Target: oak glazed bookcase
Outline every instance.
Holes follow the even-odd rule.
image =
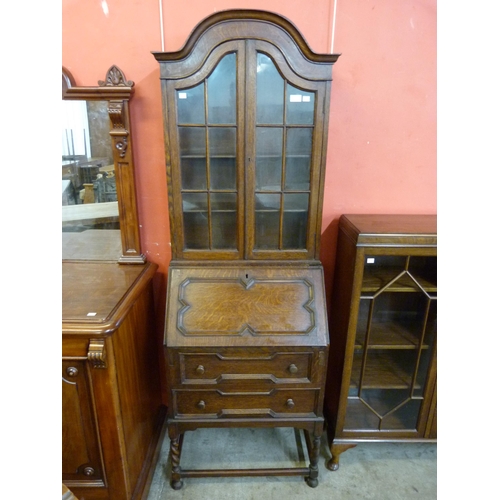
[[[344,215],[340,218],[330,322],[331,345],[325,400],[325,407],[332,460],[328,464],[329,469],[338,470],[340,454],[360,442],[379,441],[437,441],[437,227],[435,215]]]
[[[339,55],[320,55],[312,52],[297,29],[289,21],[273,13],[251,10],[237,10],[218,12],[198,24],[180,52],[152,53],[159,63],[163,104],[168,192],[173,257],[169,267],[165,335],[165,354],[169,392],[168,427],[172,465],[171,487],[181,489],[183,477],[258,475],[303,475],[311,487],[317,486],[320,435],[324,426],[323,404],[328,348],[328,339],[323,272],[319,259],[321,217],[332,66]],[[180,463],[183,433],[202,427],[294,427],[305,431],[310,461],[310,467],[257,469],[183,470]]]

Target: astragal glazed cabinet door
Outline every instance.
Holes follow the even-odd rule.
[[[329,468],[336,470],[339,465],[339,454],[361,441],[436,440],[437,306],[437,250],[436,217],[431,215],[347,215],[340,220],[332,310],[330,325],[331,345],[326,401],[332,457]]]
[[[155,54],[160,63],[164,101],[167,117],[166,149],[170,191],[170,214],[179,218],[173,221],[176,236],[172,242],[174,258],[193,259],[318,259],[323,171],[326,142],[325,110],[329,107],[330,79],[322,66],[304,59],[295,44],[279,49],[276,44],[260,39],[252,39],[244,32],[249,30],[241,23],[234,22],[235,35],[246,38],[219,42],[206,56],[197,55],[203,48],[196,44],[188,59],[166,61],[165,54]]]

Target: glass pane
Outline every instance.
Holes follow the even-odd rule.
[[[387,256],[367,256],[365,260],[363,283],[363,290],[370,291],[377,291],[399,275],[405,269],[406,261],[406,256]]]
[[[409,390],[411,384],[414,371],[417,354],[417,350],[376,349],[368,349],[365,366],[360,365],[359,367],[353,365],[353,374],[359,370],[359,375],[363,374],[362,385],[362,391],[369,389],[376,388],[387,389],[387,391],[382,391],[384,394],[392,389]]]
[[[308,190],[310,186],[310,168],[312,148],[312,129],[308,128],[287,129],[286,154],[286,175],[285,188],[291,190]]]
[[[281,190],[282,155],[283,139],[283,128],[267,128],[259,127],[256,131],[256,191],[277,191]]]
[[[178,122],[180,124],[205,124],[205,108],[204,83],[202,83],[197,86],[190,89],[177,90],[176,96],[177,100]]]
[[[309,195],[306,192],[299,194],[284,194],[283,238],[283,249],[306,249],[307,232],[308,212]]]
[[[403,256],[366,256],[362,292],[359,307],[355,349],[351,374],[348,408],[349,420],[345,422],[353,429],[380,430],[415,431],[418,421],[435,345],[437,300],[435,257]]]
[[[427,348],[422,349],[418,367],[417,376],[414,391],[414,396],[418,396],[423,397],[426,382],[432,354],[432,349],[425,347]]]
[[[236,189],[236,158],[211,158],[210,166],[211,174],[211,189]]]
[[[256,194],[255,199],[255,249],[279,249],[279,233],[280,211],[280,194]]]
[[[430,304],[429,311],[425,330],[424,341],[425,346],[430,349],[433,345],[437,336],[437,299],[431,299]]]
[[[373,309],[369,342],[370,346],[392,346],[406,348],[417,348],[424,328],[425,315],[428,299],[423,293],[398,293],[384,292],[373,298]],[[362,300],[360,306],[359,317],[365,309],[362,304],[367,301]],[[360,324],[366,324],[366,319],[361,318]]]
[[[258,52],[257,57],[257,108],[256,115],[258,124],[283,124],[284,96],[284,81],[273,62],[268,56]]]
[[[431,291],[437,291],[437,256],[410,256],[409,271],[412,275],[424,289]]]
[[[212,214],[216,211],[236,211],[236,193],[211,193],[211,206]]]
[[[212,124],[236,124],[236,54],[232,53],[225,56],[218,64],[208,79],[208,122]]]
[[[366,406],[357,398],[349,398],[347,404],[344,426],[344,429],[349,430],[378,430],[380,420],[377,415]]]
[[[217,249],[236,249],[237,245],[236,239],[237,231],[236,204],[236,193],[212,193],[211,196],[212,248]]]
[[[406,391],[394,391],[390,392],[377,390],[366,391],[364,398],[349,398],[346,411],[346,417],[344,427],[347,430],[365,430],[369,431],[386,430],[415,430],[422,400],[409,398]]]
[[[422,347],[421,356],[419,362],[414,393],[415,396],[423,396],[429,368],[431,363],[437,332],[436,320],[437,306],[437,300],[433,300],[429,299],[429,306]]]
[[[181,177],[182,189],[202,190],[206,189],[206,158],[181,158]]]
[[[191,156],[206,157],[205,131],[205,128],[197,127],[179,127],[179,137],[181,157]]]
[[[207,195],[206,193],[183,193],[182,198],[183,212],[194,212],[192,211],[201,212],[205,212],[208,210]]]
[[[193,127],[179,127],[179,137],[181,156],[181,179],[182,189],[206,189],[206,155],[205,128]]]
[[[280,194],[256,194],[255,198],[256,204],[256,211],[273,211],[278,210],[279,212],[280,206]]]
[[[314,124],[314,111],[315,93],[303,91],[287,83],[287,100],[286,98],[287,106],[287,121],[286,119],[287,124]]]
[[[393,412],[385,416],[382,421],[381,430],[416,430],[420,408],[422,403],[422,399],[412,399],[408,398],[400,407]]]
[[[210,171],[210,179],[211,189],[236,189],[236,128],[209,128]]]
[[[209,237],[208,228],[208,206],[206,193],[185,193],[182,195],[183,215],[184,239],[185,248],[190,249],[199,249],[208,248]]]

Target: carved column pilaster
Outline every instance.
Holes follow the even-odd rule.
[[[117,183],[117,194],[120,216],[121,227],[120,225],[123,252],[120,262],[137,263],[145,263],[145,256],[141,253],[139,227],[135,187],[134,163],[132,152],[128,99],[108,99],[108,113],[110,121],[110,130]],[[135,82],[126,80],[124,73],[115,65],[108,70],[105,81],[98,81],[100,87],[121,87],[132,88]]]

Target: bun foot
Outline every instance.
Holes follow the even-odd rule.
[[[312,488],[314,488],[318,486],[319,482],[317,478],[313,478],[307,477],[305,479],[308,486]]]
[[[332,457],[330,461],[326,465],[327,469],[331,471],[337,471],[339,468],[339,462],[340,454],[347,450],[356,446],[357,445],[352,443],[350,444],[340,444],[332,443],[330,446],[330,450]]]
[[[328,469],[331,471],[337,471],[339,468],[339,463],[334,461],[334,459],[331,459],[326,465],[327,469]]]
[[[171,481],[171,485],[172,489],[176,490],[180,490],[182,488],[183,484],[184,483],[180,480],[176,481]]]

